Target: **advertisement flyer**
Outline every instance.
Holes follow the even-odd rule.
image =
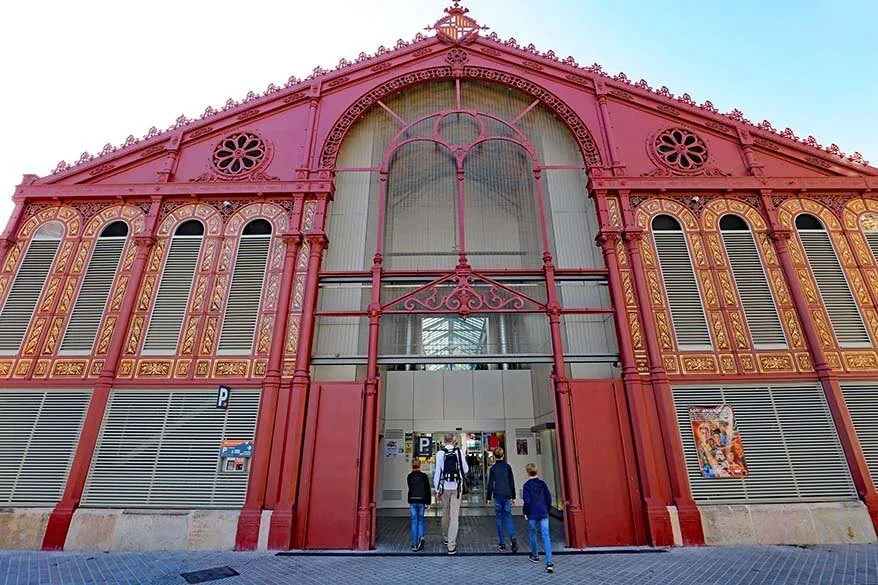
[[[740,437],[736,430],[732,406],[724,404],[712,406],[689,406],[689,413],[700,470],[704,478],[746,478],[749,474]]]

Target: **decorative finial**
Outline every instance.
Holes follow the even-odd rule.
[[[436,31],[437,35],[440,39],[453,44],[466,44],[473,41],[477,37],[480,30],[487,30],[489,27],[481,25],[471,17],[465,15],[469,12],[468,8],[461,5],[461,0],[453,0],[452,6],[444,9],[446,15],[438,20],[434,25],[426,27],[426,30],[431,30]]]

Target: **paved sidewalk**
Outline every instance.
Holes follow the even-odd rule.
[[[459,553],[497,553],[498,539],[495,518],[491,516],[460,516],[457,545]],[[411,545],[410,517],[378,517],[377,534],[378,538],[377,551],[381,553],[409,553]],[[441,519],[429,517],[425,519],[426,542],[423,553],[440,554],[447,551],[447,547],[443,544],[441,536]],[[564,526],[560,520],[552,518],[550,522],[550,533],[553,544],[553,550],[560,550],[565,548]],[[521,516],[512,516],[521,552],[529,549],[527,521]]]
[[[452,558],[440,556],[382,556],[377,554],[318,556],[310,555],[278,556],[268,553],[70,553],[0,552],[0,585],[99,584],[176,585],[185,583],[179,573],[229,565],[241,575],[208,582],[219,585],[327,584],[332,585],[381,583],[411,585],[417,583],[487,584],[550,583],[554,585],[568,584],[745,585],[874,585],[878,584],[878,545],[799,548],[795,547],[725,547],[675,549],[661,552],[580,554],[563,555],[556,559],[557,574],[545,575],[542,565],[529,564],[525,555],[468,556]]]

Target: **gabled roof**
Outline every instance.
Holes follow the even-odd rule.
[[[610,94],[623,99],[648,101],[658,105],[659,110],[671,114],[683,111],[706,119],[706,123],[737,127],[750,134],[758,145],[774,150],[780,145],[802,153],[804,161],[826,168],[837,164],[861,174],[878,175],[878,168],[871,167],[858,151],[848,156],[834,144],[826,147],[818,143],[812,135],[802,138],[789,128],[779,130],[766,120],[754,125],[738,108],[721,114],[709,99],[698,105],[687,92],[675,97],[664,85],[655,90],[644,78],[634,83],[623,72],[610,76],[598,63],[582,67],[571,55],[561,60],[553,50],[540,51],[532,43],[524,46],[514,38],[503,40],[494,32],[482,34],[487,28],[468,15],[469,10],[455,0],[452,6],[445,9],[445,15],[426,29],[435,33],[432,37],[419,32],[411,42],[400,39],[391,49],[381,45],[374,54],[361,53],[352,61],[343,57],[331,71],[318,66],[303,80],[292,75],[282,87],[271,82],[263,92],[249,91],[241,101],[230,98],[219,108],[208,106],[196,120],[182,114],[164,131],[152,126],[141,139],[130,134],[119,147],[107,143],[96,156],[85,151],[73,164],[61,160],[49,176],[33,179],[33,183],[53,183],[67,176],[89,170],[92,177],[112,168],[108,161],[142,150],[157,152],[160,144],[185,132],[188,138],[199,136],[198,131],[215,122],[235,116],[243,120],[256,108],[281,100],[291,104],[296,96],[303,99],[314,82],[323,83],[330,88],[342,85],[349,74],[370,67],[374,72],[390,67],[390,59],[438,43],[457,45],[478,44],[484,54],[518,59],[518,64],[536,71],[552,68],[561,71],[567,80],[579,85],[606,87]]]

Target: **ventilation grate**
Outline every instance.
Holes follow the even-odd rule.
[[[675,231],[653,231],[655,243],[667,295],[677,342],[680,350],[699,349],[710,349],[712,345],[703,306],[699,286],[692,265],[684,233]]]
[[[0,352],[11,353],[19,351],[22,342],[45,284],[59,245],[59,239],[35,240],[31,241],[5,302],[0,313]]]
[[[162,275],[144,344],[144,351],[155,353],[176,353],[179,338],[187,306],[202,241],[201,236],[175,236],[172,240],[167,259]]]
[[[859,440],[863,454],[874,482],[878,480],[878,383],[843,383],[841,386],[849,412]]]
[[[220,352],[249,354],[252,350],[254,333],[259,310],[266,265],[271,240],[270,236],[242,236],[240,242],[227,304],[218,348]]]
[[[822,388],[817,384],[796,386],[712,387],[673,388],[673,393],[693,498],[698,504],[757,503],[816,501],[835,501],[856,499],[857,495]],[[750,475],[743,479],[710,479],[702,477],[698,463],[688,409],[689,405],[706,406],[729,403],[734,409],[736,421]]]
[[[11,391],[5,390],[0,395],[0,462],[0,504],[33,505],[50,505],[59,501],[62,495],[90,398],[90,392],[75,392],[57,391],[47,392]]]
[[[756,349],[776,349],[786,347],[786,339],[759,253],[751,231],[723,231],[722,235],[748,326]]]
[[[113,390],[110,399],[83,496],[83,505],[97,507],[231,508],[241,507],[244,500],[248,474],[244,472],[223,472],[220,468],[220,449],[223,440],[253,440],[259,402],[259,392],[254,390],[235,390],[228,411],[215,408],[215,391],[133,391]]]
[[[100,324],[103,317],[112,285],[115,279],[122,252],[126,241],[125,237],[98,238],[69,321],[60,349],[65,352],[91,353]]]
[[[840,264],[828,233],[823,230],[800,230],[799,234],[813,274],[817,283],[819,291],[840,347],[867,347],[871,345],[871,341],[852,293],[845,273]]]

